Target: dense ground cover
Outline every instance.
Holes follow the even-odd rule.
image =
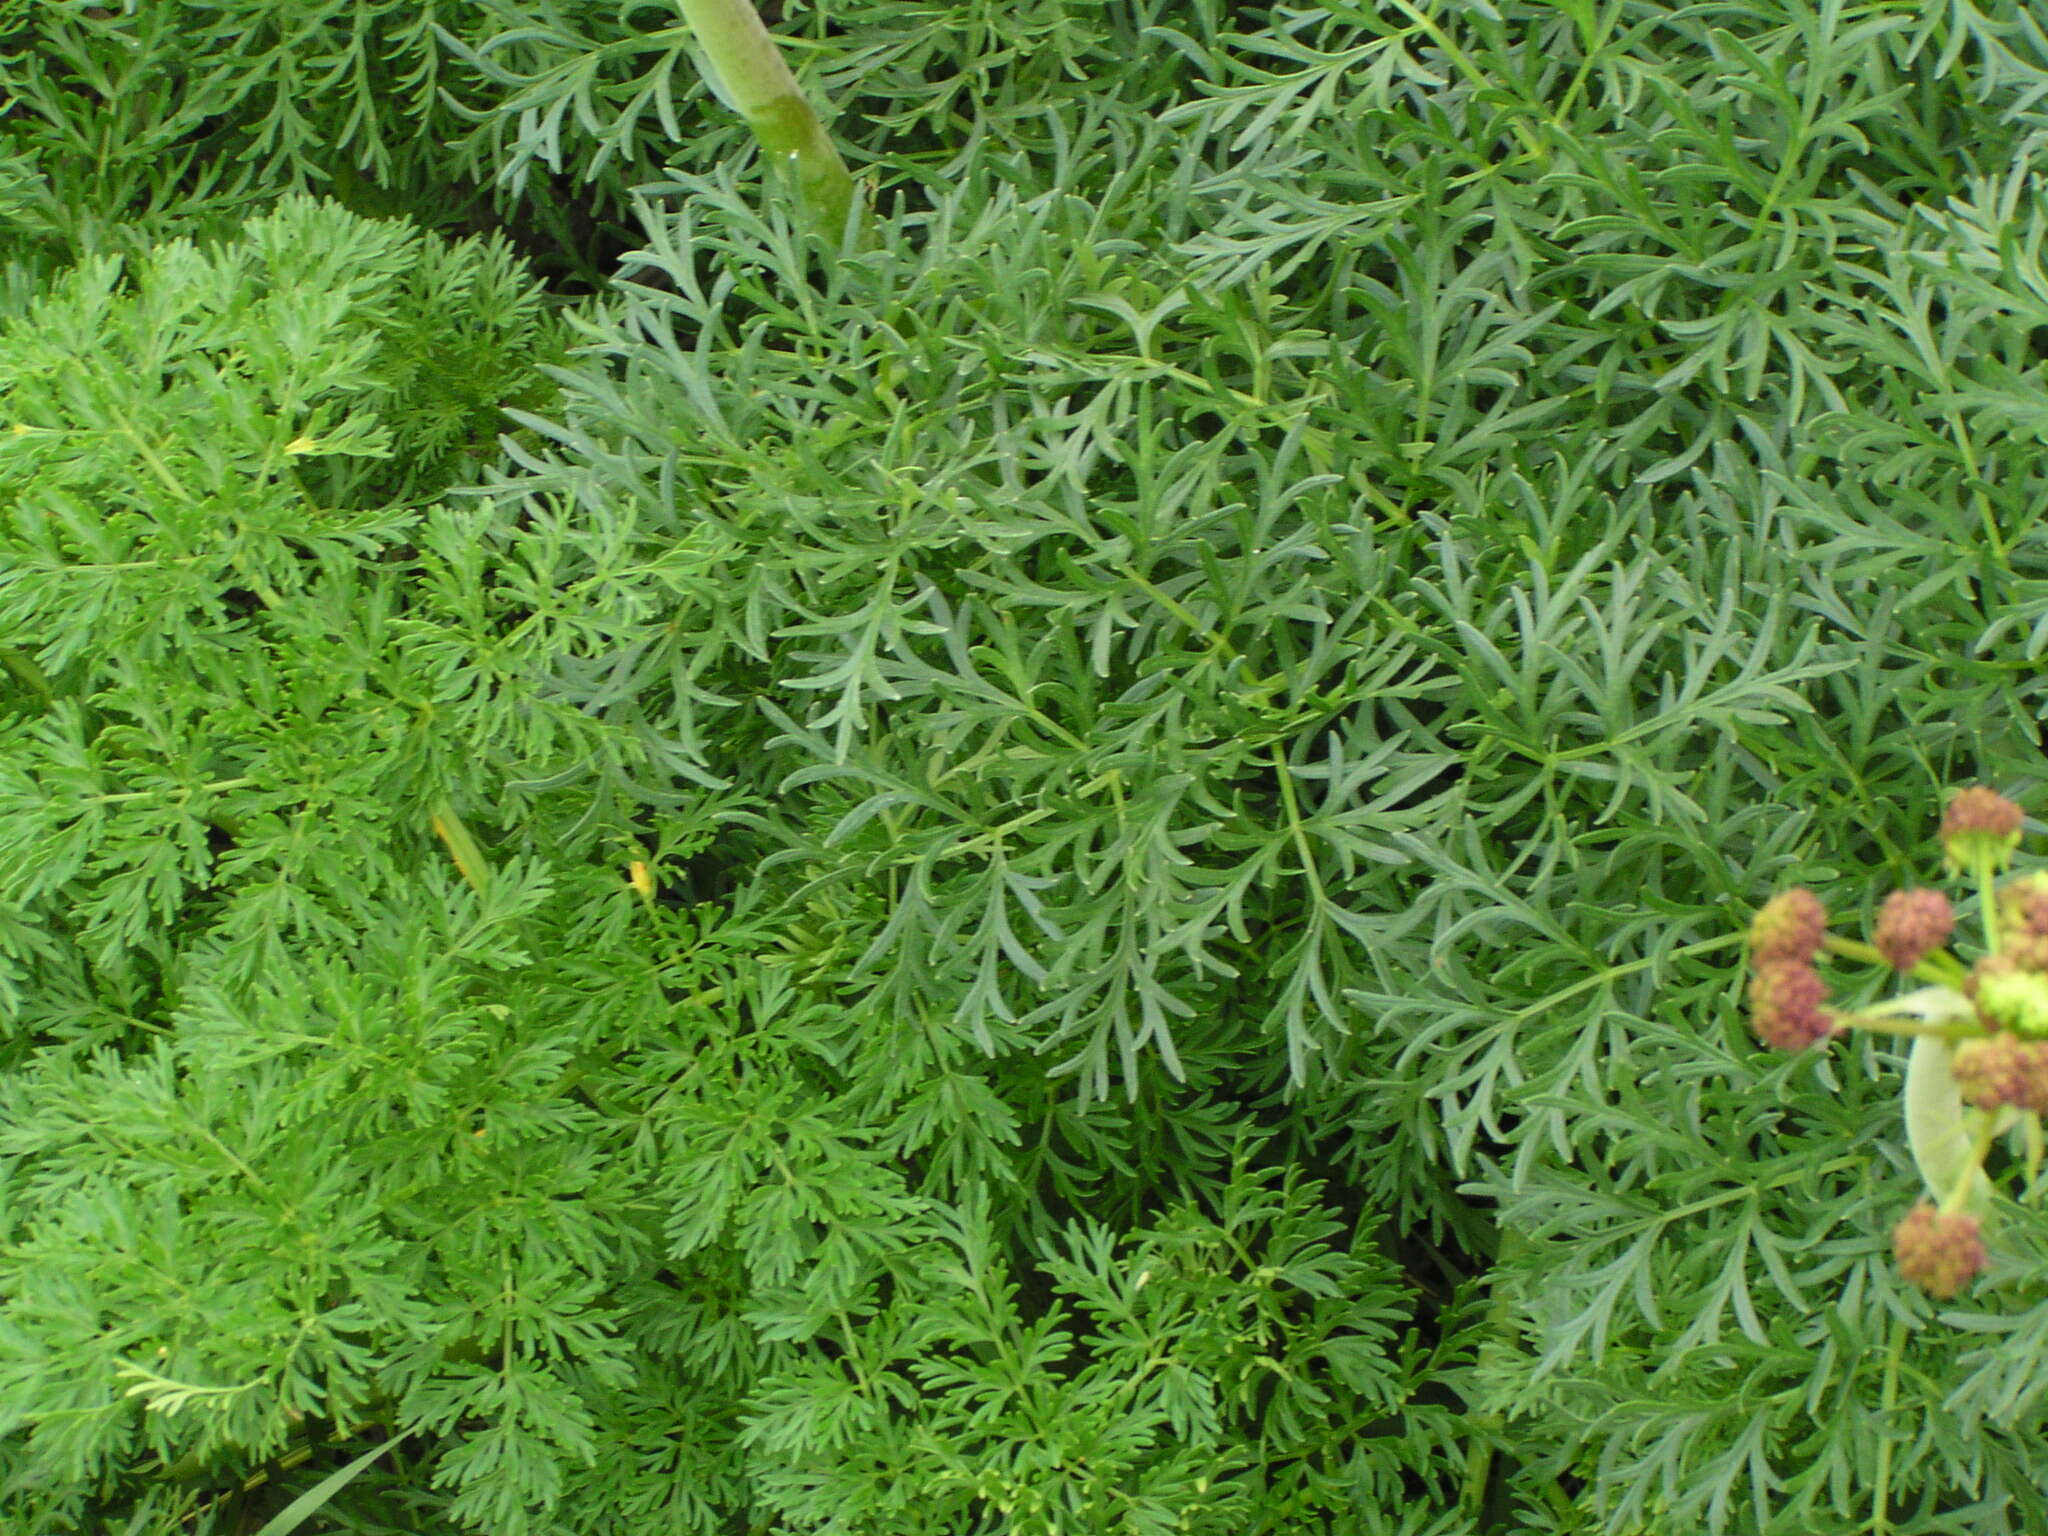
[[[246,1533],[372,1450],[306,1530],[571,1533],[2024,1532],[2048,1523],[2048,1221],[2014,1204],[1985,1277],[1943,1304],[1897,1278],[1886,1233],[1921,1189],[1899,1129],[1897,1042],[1773,1056],[1744,1028],[1742,932],[1773,890],[1808,885],[1849,921],[1919,877],[1948,791],[1981,780],[2038,809],[2047,616],[2048,35],[2025,4],[1068,0],[789,0],[768,8],[876,210],[867,248],[836,256],[802,233],[694,68],[673,6],[588,0],[0,0],[0,1509],[13,1532]]]

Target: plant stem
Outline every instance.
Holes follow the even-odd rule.
[[[1996,896],[1996,868],[1992,858],[1987,853],[1976,860],[1972,871],[1978,895],[1987,950],[1994,954],[2001,948]]]
[[[1958,987],[1969,972],[1947,949],[1937,949],[1927,953],[1907,974],[1926,983]],[[1830,935],[1824,939],[1824,950],[1831,955],[1889,969],[1889,963],[1873,945]]]
[[[855,183],[750,0],[678,0],[682,11],[704,53],[719,93],[741,114],[777,172],[791,178],[807,221],[830,240],[840,238],[853,206]]]
[[[1868,1012],[1845,1012],[1839,1016],[1846,1026],[1880,1033],[1918,1038],[1924,1037],[1942,1039],[1955,1042],[1984,1038],[1987,1031],[1974,1025],[1938,1025],[1913,1018],[1908,1022],[1900,1022],[1903,1016],[1884,1013],[1881,1009]]]
[[[1984,1163],[1997,1132],[1996,1117],[1983,1111],[1974,1111],[1973,1116],[1976,1122],[1973,1138],[1973,1153],[1971,1161],[1951,1191],[1943,1200],[1939,1208],[1944,1216],[1965,1210],[1977,1185]]]
[[[1488,1337],[1484,1342],[1511,1353],[1519,1347],[1515,1280],[1508,1272],[1509,1266],[1521,1257],[1528,1244],[1519,1231],[1503,1226],[1499,1231],[1485,1325]],[[1460,1505],[1461,1513],[1475,1522],[1484,1513],[1488,1490],[1492,1480],[1495,1439],[1502,1427],[1502,1414],[1496,1410],[1474,1416],[1469,1422],[1469,1440]]]
[[[1873,1536],[1887,1536],[1889,1529],[1890,1480],[1893,1446],[1891,1418],[1896,1409],[1900,1361],[1905,1340],[1905,1324],[1895,1319],[1886,1359],[1881,1400],[1885,1423],[1878,1447],[1878,1458],[1870,1529]]]

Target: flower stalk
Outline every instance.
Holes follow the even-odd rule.
[[[677,0],[701,48],[714,92],[745,120],[775,172],[788,180],[810,226],[833,241],[842,237],[853,210],[856,186],[841,156],[783,58],[775,40],[749,0]]]

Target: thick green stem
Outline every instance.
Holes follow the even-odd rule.
[[[776,43],[749,0],[677,0],[703,51],[721,96],[744,118],[769,162],[792,181],[808,222],[831,240],[840,238],[853,205],[854,182],[837,150],[782,57]]]
[[[2001,949],[1996,892],[1997,866],[1993,857],[1987,853],[1980,853],[1973,866],[1974,879],[1978,894],[1986,943],[1991,953],[1996,954]]]

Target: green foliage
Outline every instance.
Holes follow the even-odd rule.
[[[1223,0],[787,0],[778,24],[877,208],[874,249],[830,261],[763,195],[743,127],[710,107],[666,3],[0,5],[0,1020],[0,1508],[22,1533],[249,1531],[322,1487],[329,1530],[386,1533],[1538,1532],[2018,1532],[2043,1526],[2048,1223],[2009,1202],[1990,1275],[1940,1312],[1893,1274],[1884,1234],[1919,1186],[1897,1114],[1901,1050],[1866,1038],[1831,1059],[1765,1057],[1741,1025],[1740,936],[1756,901],[1798,883],[1850,914],[1909,875],[1952,783],[2037,799],[2048,595],[2043,493],[2048,38],[2024,5],[1223,4]],[[459,816],[491,872],[467,881],[436,837]]]

